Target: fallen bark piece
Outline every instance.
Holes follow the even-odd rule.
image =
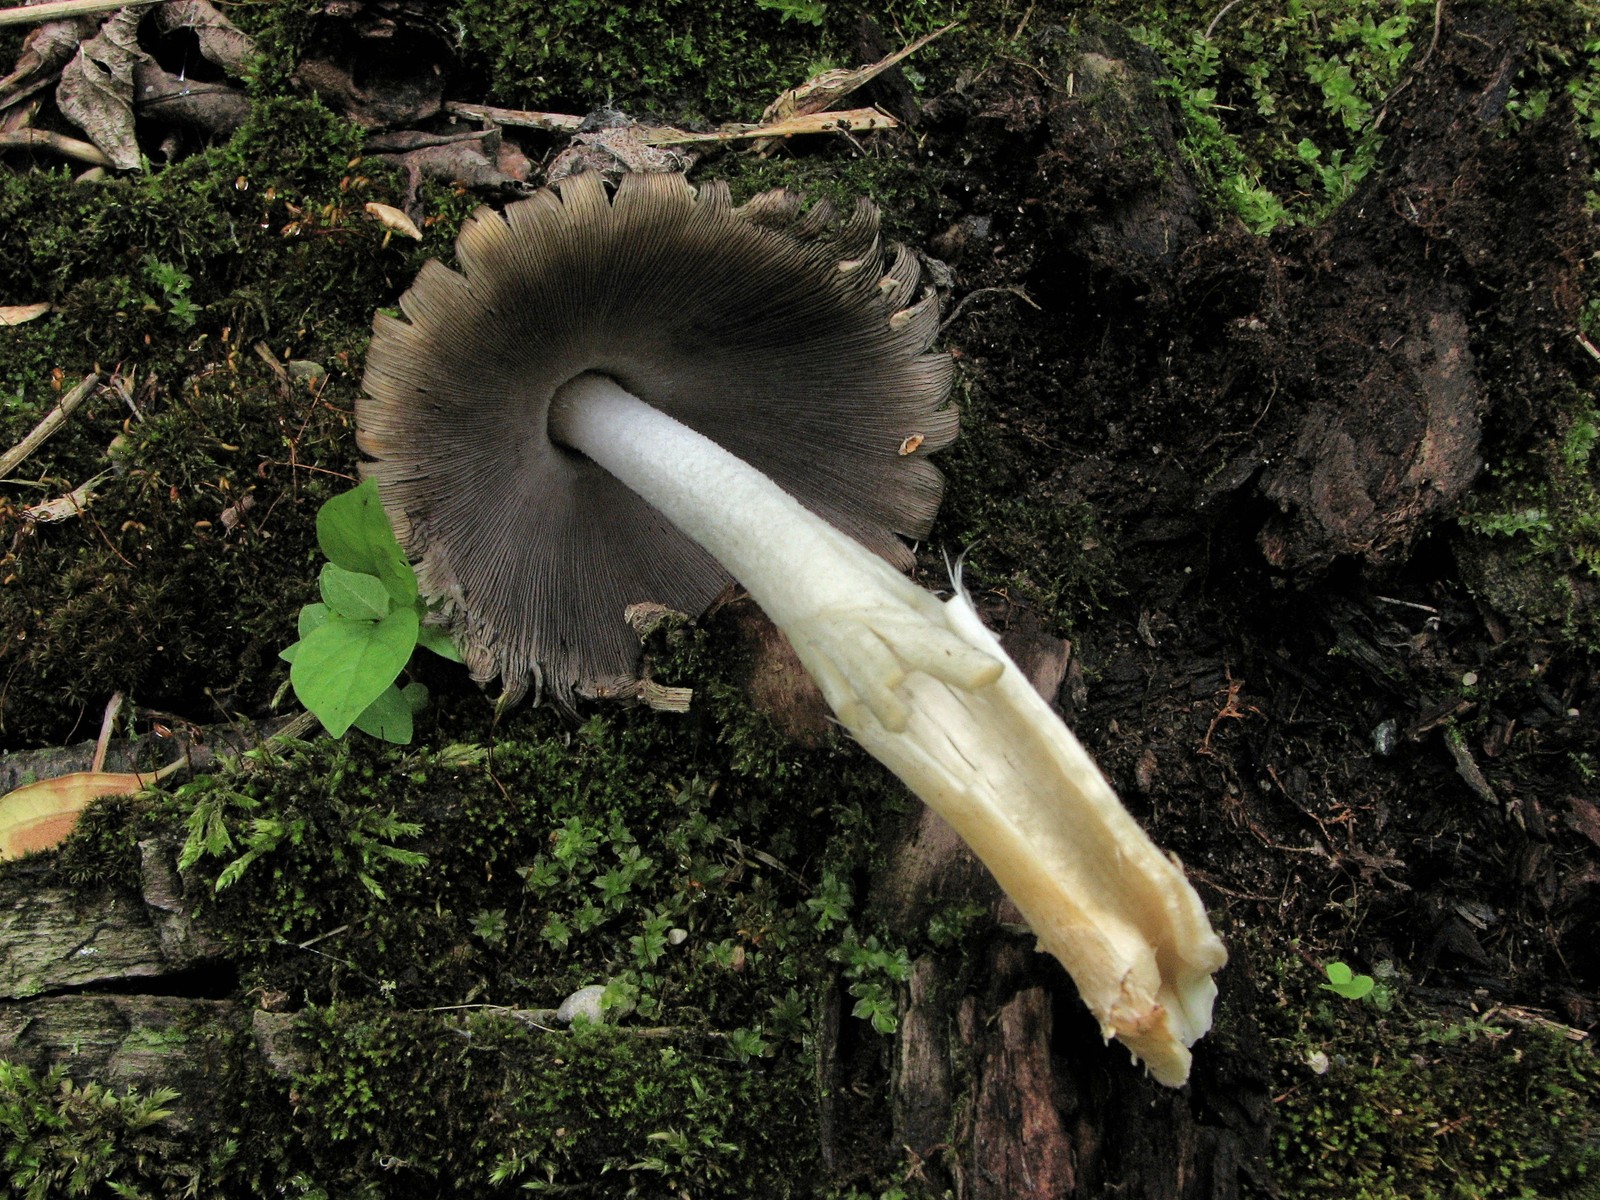
[[[194,898],[187,895],[175,864],[180,848],[179,840],[151,839],[138,843],[138,875],[123,881],[128,887],[99,890],[55,885],[47,867],[29,862],[8,865],[0,874],[0,1002],[94,986],[135,990],[138,981],[177,976],[219,959],[222,947],[189,920]]]

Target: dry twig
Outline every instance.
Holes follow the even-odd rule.
[[[11,148],[28,148],[49,150],[90,165],[109,168],[115,166],[112,159],[91,143],[45,130],[24,129],[0,133],[0,149]]]
[[[51,21],[108,12],[123,8],[148,5],[160,2],[160,0],[51,0],[45,3],[0,9],[0,26],[16,24],[42,24]]]
[[[444,104],[446,111],[456,115],[490,121],[498,125],[538,129],[553,132],[574,132],[580,128],[585,118],[568,114],[502,108],[485,105],[451,101]]]
[[[52,411],[10,451],[0,458],[0,480],[7,476],[62,426],[75,409],[93,392],[99,381],[98,374],[90,374],[68,393]]]

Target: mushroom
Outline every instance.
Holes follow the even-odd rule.
[[[1015,902],[1043,946],[1067,968],[1106,1036],[1119,1038],[1162,1084],[1186,1080],[1192,1043],[1210,1027],[1215,972],[1227,958],[1179,864],[1151,844],[1078,742],[997,644],[960,588],[944,602],[903,575],[913,556],[897,535],[925,536],[942,494],[942,478],[926,457],[956,436],[949,358],[928,351],[937,327],[937,297],[918,294],[920,268],[910,251],[880,244],[877,210],[863,201],[846,217],[780,190],[733,208],[722,184],[692,188],[681,175],[630,175],[610,194],[592,174],[468,221],[456,245],[460,273],[429,261],[399,304],[405,320],[379,315],[357,412],[358,442],[424,595],[438,600],[477,679],[500,677],[511,699],[539,683],[557,699],[619,692],[635,674],[639,644],[621,618],[626,606],[644,600],[699,614],[732,576],[785,633],[844,728],[956,828]]]

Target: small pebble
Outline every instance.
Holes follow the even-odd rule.
[[[634,1006],[630,1000],[622,999],[607,1007],[602,1003],[607,989],[605,985],[594,984],[583,987],[568,996],[556,1010],[555,1017],[559,1023],[569,1025],[579,1016],[594,1024],[604,1023],[608,1015],[614,1019],[625,1015],[633,1010]]]
[[[556,1018],[560,1023],[569,1025],[580,1016],[591,1023],[598,1024],[604,1022],[604,1012],[602,1001],[606,988],[602,985],[590,985],[579,989],[567,997],[556,1010]]]

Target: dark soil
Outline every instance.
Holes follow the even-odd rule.
[[[1405,963],[1415,987],[1448,1010],[1530,1005],[1589,1031],[1600,1017],[1600,823],[1581,757],[1600,742],[1600,671],[1580,646],[1496,608],[1479,583],[1484,566],[1453,520],[1490,459],[1538,437],[1596,372],[1573,337],[1594,224],[1583,203],[1591,162],[1567,121],[1541,120],[1512,133],[1503,119],[1508,86],[1526,54],[1524,35],[1508,14],[1467,10],[1444,22],[1438,43],[1389,106],[1384,166],[1322,228],[1269,244],[1203,214],[1140,51],[1111,31],[1077,50],[1100,56],[1096,80],[1078,63],[1077,94],[1021,65],[996,67],[971,94],[940,109],[939,133],[976,159],[950,196],[958,210],[938,246],[970,287],[1024,285],[1039,309],[1001,302],[960,319],[950,332],[987,418],[1006,427],[1012,483],[1031,505],[1090,506],[1115,536],[1114,584],[1075,631],[1076,664],[1059,701],[1159,842],[1181,855],[1235,949],[1219,1001],[1220,1029],[1199,1055],[1191,1097],[1149,1107],[1080,1058],[1099,1038],[1086,1020],[1041,1003],[1059,984],[1003,947],[993,953],[988,1010],[1000,1013],[975,1052],[1056,1116],[1040,1129],[1017,1098],[975,1098],[993,1180],[972,1195],[1170,1195],[1233,1195],[1263,1151],[1270,1094],[1249,998],[1270,991],[1243,931],[1294,931],[1303,953]],[[1055,1073],[1003,1060],[1051,1046]]]

